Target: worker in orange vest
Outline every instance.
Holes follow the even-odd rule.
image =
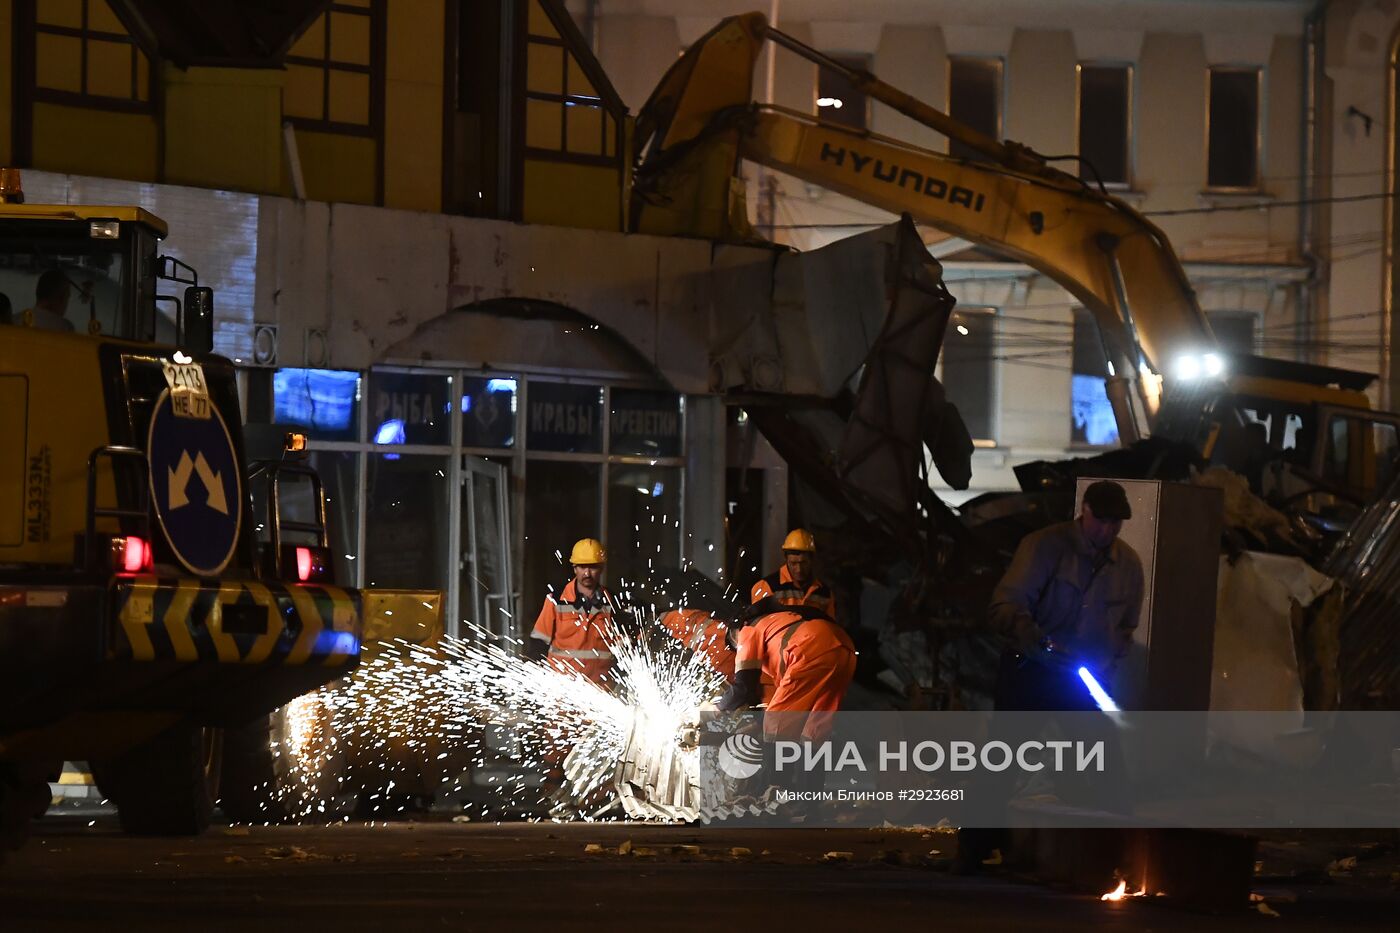
[[[835,600],[829,587],[816,578],[814,566],[816,547],[814,536],[809,531],[800,528],[790,531],[782,545],[784,563],[778,570],[755,583],[751,591],[751,604],[772,596],[784,605],[801,605],[817,609],[833,621],[837,618]]]
[[[726,681],[732,682],[735,675],[735,651],[728,638],[728,626],[708,611],[691,608],[676,608],[663,613],[658,620],[659,625],[678,642],[703,658],[708,664],[725,677]]]
[[[607,685],[615,662],[609,640],[613,635],[612,599],[601,583],[607,555],[600,541],[585,537],[574,544],[570,557],[574,577],[557,597],[552,593],[546,596],[527,646],[527,653],[535,660],[546,660],[549,665],[561,671],[577,671],[596,683]]]
[[[730,711],[758,703],[762,695],[760,674],[768,674],[776,686],[767,705],[764,720],[764,734],[766,741],[801,739],[816,743],[826,738],[832,729],[833,715],[839,708],[856,670],[856,651],[848,634],[820,611],[804,606],[784,606],[769,598],[752,609],[747,622],[732,629],[736,645],[735,676],[732,687],[716,704],[720,711]]]
[[[734,677],[735,650],[729,639],[729,626],[725,619],[746,611],[748,607],[736,603],[728,596],[728,592],[695,569],[659,568],[633,592],[642,592],[656,615],[655,630],[664,641],[673,641],[698,656],[731,683]],[[653,641],[653,650],[665,650]]]

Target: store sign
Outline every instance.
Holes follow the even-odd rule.
[[[421,374],[372,372],[370,376],[370,395],[369,410],[371,441],[380,444],[447,444],[451,442],[451,429],[449,420],[451,383],[449,377]]]
[[[361,378],[357,372],[314,369],[291,368],[278,370],[274,375],[274,422],[292,424],[306,428],[313,438],[340,441],[358,440],[358,412]]]
[[[462,423],[462,443],[466,447],[510,448],[514,445],[518,383],[514,377],[484,377],[468,376],[463,379],[461,401]]]
[[[611,394],[610,431],[610,449],[612,453],[642,456],[671,457],[681,456],[683,430],[679,395],[672,393],[616,389]]]
[[[601,387],[531,381],[528,388],[527,442],[530,449],[560,452],[602,452],[602,392]]]

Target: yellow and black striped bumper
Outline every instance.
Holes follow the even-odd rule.
[[[0,586],[0,737],[13,730],[38,728],[73,714],[140,712],[169,714],[209,725],[235,724],[273,710],[296,696],[348,674],[359,661],[363,626],[359,592],[330,586],[251,581],[210,581],[181,577],[118,577],[107,585]]]
[[[228,664],[314,665],[349,669],[358,657],[362,631],[358,594],[333,586],[274,584],[253,581],[209,583],[190,578],[139,577],[115,583],[113,593],[117,625],[107,651],[110,658],[146,661],[161,659]]]

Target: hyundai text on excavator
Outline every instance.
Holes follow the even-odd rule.
[[[88,761],[102,793],[117,805],[124,829],[142,833],[194,833],[206,827],[218,792],[223,733],[351,671],[359,659],[362,628],[360,595],[331,578],[320,480],[291,453],[300,438],[278,436],[265,461],[249,462],[233,363],[213,353],[212,290],[199,286],[193,269],[157,251],[167,225],[140,207],[24,205],[16,171],[5,170],[0,195],[0,305],[11,313],[0,325],[0,814],[11,841],[49,804],[48,778],[64,760]],[[254,515],[252,490],[266,485],[269,514]],[[180,298],[160,294],[171,282],[188,285]]]
[[[1093,314],[1107,365],[1106,389],[1124,445],[1150,434],[1193,446],[1207,460],[1236,468],[1261,453],[1287,467],[1282,496],[1313,497],[1316,509],[1358,506],[1389,478],[1400,450],[1400,417],[1370,411],[1364,389],[1375,379],[1371,374],[1224,352],[1218,346],[1181,264],[1163,232],[1123,200],[1049,164],[1050,160],[1018,142],[994,140],[861,70],[851,68],[770,27],[761,13],[727,18],[689,48],[664,76],[635,121],[632,226],[637,232],[699,236],[721,240],[752,240],[738,163],[745,159],[914,220],[1018,259],[1053,279]],[[865,95],[977,152],[976,159],[963,159],[752,100],[752,73],[767,40],[841,75]],[[1262,424],[1270,450],[1251,449],[1259,434],[1247,425]]]

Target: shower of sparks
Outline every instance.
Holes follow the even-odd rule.
[[[281,819],[313,818],[338,811],[349,793],[389,809],[403,809],[410,797],[438,791],[460,792],[472,769],[480,769],[502,805],[538,815],[547,812],[555,818],[593,819],[617,813],[617,778],[624,763],[674,771],[671,782],[697,786],[698,752],[678,746],[699,705],[723,692],[725,682],[700,653],[692,653],[670,638],[631,637],[620,632],[609,641],[616,665],[606,689],[573,670],[561,670],[519,657],[487,630],[468,625],[468,638],[444,637],[432,647],[397,641],[382,643],[353,676],[335,686],[299,698],[274,720],[273,751],[278,763],[273,812]],[[614,612],[632,615],[630,630],[657,633],[650,606]]]

